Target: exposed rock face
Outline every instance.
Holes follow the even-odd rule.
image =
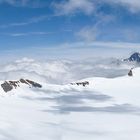
[[[27,79],[26,81],[31,85],[34,87],[38,88],[42,88],[42,84],[41,86],[40,84],[33,81]]]
[[[83,81],[85,82],[81,82],[71,83],[71,85],[79,85],[77,86],[82,85],[84,87],[87,85],[89,85],[89,82],[87,81]]]
[[[140,53],[138,52],[136,52],[132,54],[129,58],[123,60],[126,61],[135,62],[140,63]]]
[[[30,85],[29,84],[26,80],[22,79],[18,80],[22,83],[26,84]]]
[[[133,76],[132,70],[130,70],[128,74],[128,76]]]
[[[132,73],[133,68],[132,67],[128,73],[128,76],[133,76],[133,71]]]
[[[2,84],[1,85],[1,86],[5,92],[8,92],[15,88],[15,89],[19,87],[20,87],[21,84],[25,84],[29,86],[30,88],[33,87],[38,88],[42,88],[42,85],[33,81],[26,79],[21,79],[18,81],[6,81]]]
[[[13,88],[13,86],[9,84],[9,83],[5,81],[2,85],[1,83],[1,86],[5,92],[11,91]]]

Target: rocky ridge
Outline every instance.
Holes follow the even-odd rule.
[[[5,81],[5,82],[1,84],[2,89],[6,92],[8,92],[19,87],[24,84],[25,85],[26,85],[30,88],[34,87],[37,88],[42,88],[42,85],[38,83],[28,79],[19,79],[21,80],[13,81]]]

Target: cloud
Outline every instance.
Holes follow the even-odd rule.
[[[49,32],[43,32],[45,31],[41,32],[42,31],[36,32],[25,32],[11,33],[0,33],[0,35],[2,35],[3,37],[3,35],[7,36],[16,37],[29,36],[37,35],[35,36],[39,35],[37,36],[42,35],[49,35],[56,34],[64,32],[71,32],[71,30],[61,30],[63,31]]]
[[[55,34],[55,32],[28,32],[24,33],[7,33],[3,34],[6,35],[14,37],[26,36],[35,35],[44,35]]]
[[[95,7],[93,2],[91,1],[93,0],[67,0],[69,1],[65,1],[58,3],[54,3],[53,5],[55,8],[58,14],[59,13],[61,15],[76,14],[74,13],[81,12],[85,14],[88,15],[92,14],[95,10]]]
[[[89,42],[96,41],[96,40],[101,34],[101,29],[99,29],[103,26],[104,26],[110,22],[111,22],[115,21],[115,17],[111,15],[106,15],[98,14],[98,17],[95,17],[98,19],[96,23],[93,25],[83,27],[81,30],[76,33],[77,38],[82,40],[85,41]]]
[[[116,0],[118,1],[111,0],[103,1],[105,0],[102,1],[111,3],[115,4],[118,4],[127,8],[133,13],[140,12],[140,1],[138,0],[132,0],[134,1],[130,0]]]
[[[88,26],[89,27],[85,27],[81,29],[77,34],[76,32],[76,35],[79,39],[84,40],[90,42],[91,41],[95,41],[99,34],[99,30],[97,28]]]
[[[84,46],[89,47],[101,47],[105,48],[104,47],[107,49],[108,48],[112,49],[110,48],[114,48],[115,50],[115,48],[124,49],[130,49],[128,48],[132,49],[132,48],[136,49],[140,49],[140,43],[136,43],[124,42],[119,42],[121,41],[115,42],[113,42],[109,41],[111,42],[107,41],[109,42],[105,41],[99,41],[85,42],[82,41],[80,42],[71,43],[67,44],[62,44],[61,47],[63,46],[64,48],[64,46],[68,48],[68,47],[83,48]]]
[[[124,29],[120,31],[122,36],[124,40],[132,41],[136,40],[137,41],[138,40],[139,42],[139,29],[127,28],[128,29]]]
[[[140,12],[140,1],[138,0],[132,0],[134,1],[130,0],[103,0],[99,1],[93,0],[77,0],[79,1],[73,0],[65,0],[62,2],[55,2],[53,5],[54,9],[55,9],[57,14],[59,13],[61,15],[67,15],[79,13],[84,13],[86,15],[98,14],[100,10],[98,10],[101,6],[105,4],[105,3],[110,5],[111,6],[119,5],[127,9],[131,12],[133,13]]]
[[[1,5],[2,3],[6,3],[12,6],[19,7],[24,7],[37,8],[46,6],[46,3],[42,2],[39,0],[0,0]]]
[[[60,2],[53,0],[55,1],[50,2],[49,6],[50,5],[54,5],[52,7],[55,9],[57,14],[59,13],[61,15],[66,15],[78,13],[80,12],[86,14],[86,15],[90,15],[97,12],[98,7],[99,7],[105,3],[116,5],[120,5],[128,9],[133,13],[138,12],[140,11],[140,1],[138,0],[115,0],[117,1],[111,0],[103,0],[99,1],[93,0],[68,0],[58,1]],[[46,2],[39,0],[0,0],[0,3],[7,3],[13,6],[24,7],[31,7],[33,8],[44,7],[48,6],[48,2]]]
[[[77,61],[59,60],[52,60],[44,62],[45,61],[39,61],[32,59],[26,58],[22,58],[24,59],[17,60],[6,64],[0,65],[0,80],[7,80],[9,79],[14,80],[22,78],[29,78],[33,80],[38,81],[56,84],[66,84],[72,82],[76,80],[83,79],[89,77],[99,76],[106,77],[114,77],[122,75],[125,75],[130,68],[131,66],[116,59],[110,58],[107,59],[97,58],[92,59],[93,61],[90,59],[82,60],[78,62]]]
[[[49,20],[51,18],[56,16],[54,15],[49,16],[51,15],[47,16],[49,15],[41,15],[43,16],[33,17],[31,18],[26,21],[22,22],[17,22],[3,25],[0,25],[0,28],[7,28],[11,27],[24,26],[29,25],[35,23],[37,23],[43,21],[47,19]]]
[[[28,3],[32,0],[0,0],[0,3],[7,3],[14,6],[24,6],[28,4],[26,3]]]
[[[4,75],[1,78],[1,80],[12,79],[18,79],[22,77],[23,78],[28,78],[32,79],[36,81],[41,81],[47,83],[45,82],[52,83],[61,83],[65,81],[65,82],[71,79],[71,77],[69,73],[67,72],[70,71],[66,68],[68,68],[65,64],[65,62],[57,61],[44,62],[36,61],[32,59],[27,58],[23,58],[23,59],[15,61],[16,62],[9,62],[11,63],[4,65],[2,65],[0,66],[4,68],[0,70],[0,75]],[[63,75],[65,75],[65,79],[64,77],[63,80],[59,80],[62,79]]]

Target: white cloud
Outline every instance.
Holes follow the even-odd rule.
[[[89,42],[96,41],[96,39],[100,36],[101,32],[101,26],[103,26],[109,23],[110,22],[115,21],[115,17],[114,16],[106,15],[98,14],[98,18],[97,16],[98,19],[96,23],[94,25],[88,26],[83,27],[81,30],[76,33],[76,37],[77,35],[78,39],[82,39],[81,40]]]
[[[99,34],[99,30],[97,28],[90,26],[82,28],[77,34],[76,32],[76,34],[79,39],[90,42],[91,41],[95,41]]]
[[[113,49],[117,48],[122,49],[127,49],[125,48],[130,49],[128,48],[133,49],[133,48],[136,49],[140,49],[140,43],[136,43],[124,42],[113,42],[109,41],[111,42],[98,41],[86,42],[87,43],[80,41],[82,42],[70,43],[72,44],[67,44],[67,47],[75,47],[76,49],[76,45],[78,47],[85,47],[83,46],[92,47],[102,47],[107,49],[108,48],[115,48]],[[66,45],[65,43],[64,46]]]
[[[139,12],[140,10],[140,1],[138,0],[108,0],[106,1],[102,0],[105,2],[111,2],[112,3],[121,5],[129,9],[130,11],[136,13],[134,12]]]
[[[94,0],[69,0],[61,2],[60,2],[53,4],[55,9],[57,10],[55,11],[61,15],[65,15],[74,14],[80,12],[85,13],[83,14],[89,15],[95,13],[95,14],[99,13],[97,11],[98,7],[99,7],[105,3],[116,5],[120,5],[126,8],[133,13],[138,12],[140,11],[140,1],[138,0],[102,0],[98,1]]]
[[[14,6],[24,6],[31,0],[0,0],[0,3],[7,3]]]
[[[57,32],[28,32],[24,33],[7,33],[3,35],[6,35],[16,37],[24,36],[37,35],[44,35],[55,34]]]
[[[0,28],[7,28],[12,27],[23,26],[30,25],[31,24],[40,22],[48,19],[48,20],[56,15],[49,16],[47,15],[41,15],[43,16],[33,17],[31,18],[26,21],[20,22],[16,22],[3,25],[0,25]]]
[[[63,31],[49,32],[45,31],[47,32],[44,31],[44,32],[39,31],[35,32],[24,32],[10,33],[0,33],[0,35],[4,36],[2,35],[16,37],[27,36],[40,35],[50,35],[64,32],[71,32],[71,30],[61,30]]]
[[[58,14],[59,12],[60,16],[61,14],[63,15],[74,14],[76,12],[82,12],[88,15],[92,14],[95,10],[95,7],[93,2],[91,1],[93,0],[69,0],[65,2],[55,3],[54,6],[56,9]]]
[[[39,0],[0,0],[0,3],[6,3],[13,6],[20,7],[26,7],[35,8],[47,6],[46,3],[47,2],[43,2]]]
[[[44,62],[45,61],[37,61],[33,59],[25,58],[12,62],[7,63],[9,64],[0,64],[0,80],[16,80],[21,78],[25,78],[34,80],[35,81],[49,83],[58,84],[69,83],[73,81],[89,77],[99,76],[112,77],[125,74],[125,73],[131,66],[118,61],[118,60],[114,58],[109,59],[97,58],[93,57],[95,58],[91,60],[92,59],[80,60],[79,62],[75,61],[61,60],[52,60]]]
[[[124,29],[120,31],[124,39],[130,41],[139,40],[139,31],[138,30],[140,29],[127,28],[128,29]]]
[[[140,1],[138,0],[102,0],[98,1],[94,0],[66,0],[62,1],[56,2],[52,2],[55,9],[56,9],[57,13],[64,15],[73,14],[77,12],[83,12],[85,14],[89,15],[96,12],[96,8],[101,5],[105,3],[109,3],[122,5],[123,6],[127,8],[132,12],[139,12],[140,10]],[[7,3],[13,6],[30,7],[41,7],[48,6],[47,3],[40,0],[0,0],[0,3]]]

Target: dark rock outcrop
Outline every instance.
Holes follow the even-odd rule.
[[[41,86],[40,84],[30,80],[26,79],[26,81],[34,87],[38,88],[42,88],[42,84]]]
[[[29,85],[29,84],[26,80],[22,79],[18,80],[22,83]]]
[[[42,88],[42,85],[33,81],[26,79],[21,79],[18,81],[6,81],[2,84],[1,85],[1,86],[5,92],[8,92],[19,87],[20,87],[21,84],[25,84],[29,87],[31,88],[32,87],[38,88]]]
[[[128,73],[128,76],[133,76],[133,70],[132,72],[133,68],[132,67]]]
[[[132,70],[130,70],[128,74],[128,76],[133,76]]]
[[[5,81],[2,85],[1,83],[1,86],[5,92],[8,92],[12,90],[13,88],[13,86],[9,84],[9,83]]]
[[[132,54],[129,58],[125,59],[124,60],[124,61],[135,62],[140,63],[140,53],[138,52],[136,52]]]
[[[90,84],[89,83],[88,81],[83,81],[85,82],[81,82],[71,83],[71,85],[79,85],[77,86],[81,85],[85,87],[85,86]]]

